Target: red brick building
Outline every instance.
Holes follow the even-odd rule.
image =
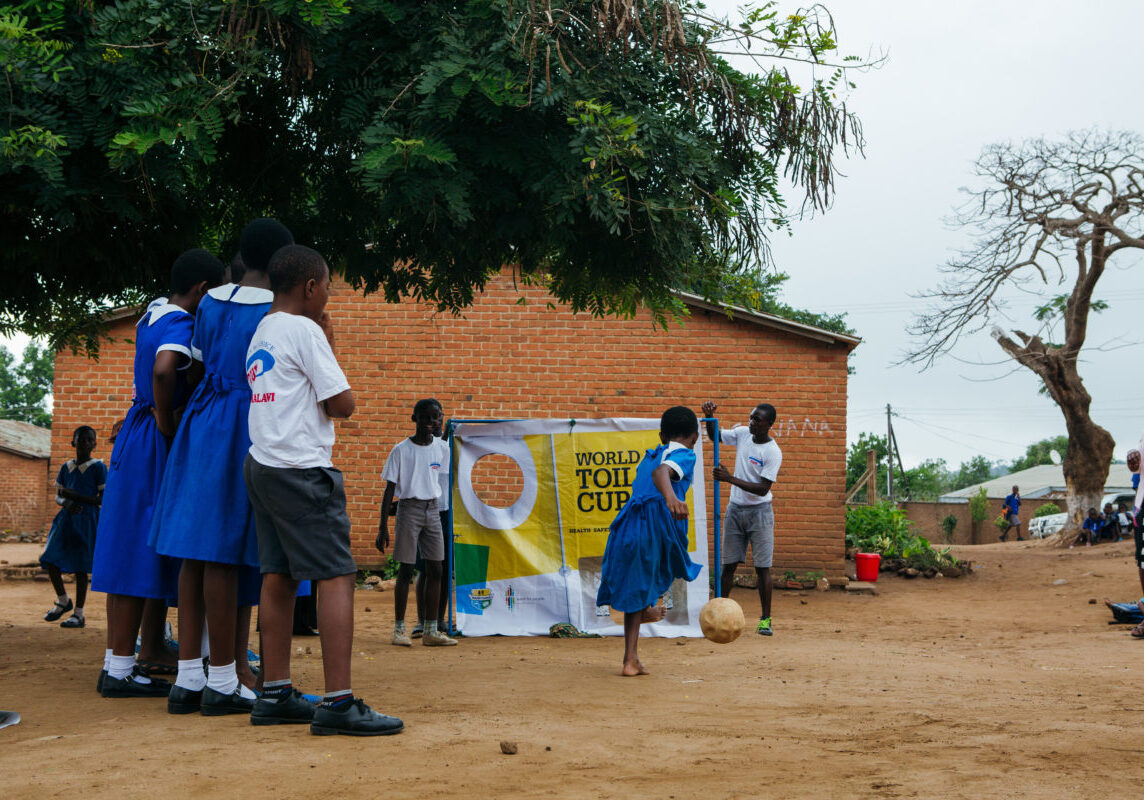
[[[692,315],[682,324],[658,330],[645,313],[633,319],[598,319],[546,307],[551,298],[540,289],[515,287],[508,273],[493,282],[462,317],[438,313],[418,303],[387,304],[378,296],[363,297],[339,283],[328,307],[335,324],[338,357],[356,394],[357,410],[352,419],[339,423],[334,461],[345,473],[354,554],[361,566],[376,564],[380,557],[373,548],[382,491],[379,474],[390,447],[412,431],[410,416],[415,400],[430,395],[441,400],[447,416],[467,419],[637,416],[658,417],[667,406],[685,404],[697,410],[704,399],[718,400],[723,424],[744,423],[756,402],[774,403],[779,416],[774,432],[785,457],[776,490],[776,568],[843,574],[847,355],[860,340],[764,314],[737,312],[732,320],[723,309],[684,296]],[[70,456],[66,432],[81,422],[95,426],[101,439],[95,455],[107,457],[106,435],[129,405],[134,315],[113,320],[98,363],[63,351],[57,356],[54,404],[53,466]],[[497,485],[479,493],[490,502],[515,500],[515,488],[491,456],[480,463]],[[733,465],[733,450],[725,448],[722,463]]]
[[[58,508],[54,503],[54,472],[50,471],[51,432],[44,428],[15,420],[0,420],[0,531],[10,531],[16,533],[36,533],[45,530]],[[74,457],[74,450],[65,458]]]

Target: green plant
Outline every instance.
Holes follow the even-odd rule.
[[[941,526],[947,543],[952,543],[955,529],[958,523],[958,520],[956,516],[952,514],[948,514],[941,522]]]
[[[786,570],[783,575],[784,581],[793,581],[797,580],[797,576],[795,572],[791,570]]]
[[[884,559],[900,561],[919,570],[938,569],[958,563],[948,548],[936,552],[927,539],[912,533],[904,511],[891,503],[884,501],[873,506],[855,506],[847,510],[847,546],[863,551],[880,553]]]
[[[387,560],[381,571],[383,579],[388,580],[396,578],[400,565],[400,563],[395,560],[392,554],[387,556]]]
[[[1003,534],[1008,530],[1010,523],[1005,515],[998,515],[993,521],[999,532]]]
[[[1061,509],[1055,503],[1049,502],[1043,504],[1036,509],[1033,514],[1033,518],[1057,514],[1061,513]]]
[[[801,579],[804,582],[817,582],[820,578],[825,577],[824,572],[817,570],[812,570],[805,572]]]
[[[969,501],[970,515],[972,520],[979,523],[984,521],[988,515],[988,497],[984,487],[980,487],[978,491]]]

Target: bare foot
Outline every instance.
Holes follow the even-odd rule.
[[[622,675],[625,677],[632,677],[650,674],[648,670],[644,667],[641,661],[637,660],[633,662],[625,662],[622,669]]]
[[[666,613],[666,609],[661,606],[651,606],[644,609],[639,620],[641,624],[662,621],[665,617]]]

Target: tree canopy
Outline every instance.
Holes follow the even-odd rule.
[[[214,2],[17,0],[0,11],[0,54],[9,83],[0,120],[0,331],[16,329],[71,342],[86,333],[92,310],[161,287],[174,256],[189,246],[206,246],[228,256],[245,221],[260,215],[277,216],[360,289],[427,301],[442,310],[461,310],[503,265],[513,265],[520,280],[545,286],[579,312],[626,315],[648,306],[661,321],[681,308],[671,289],[687,286],[719,301],[767,262],[767,237],[787,226],[788,203],[779,186],[787,180],[814,209],[830,204],[838,152],[862,147],[860,125],[844,104],[849,68],[866,65],[839,57],[832,19],[820,5],[788,15],[769,2],[734,21],[715,19],[696,1],[612,0],[437,2],[433,0],[281,0]],[[759,72],[739,72],[728,59],[746,53]],[[796,82],[784,64],[811,64],[809,78]]]
[[[51,428],[51,416],[46,400],[52,391],[54,375],[54,355],[52,349],[40,347],[34,341],[25,347],[21,360],[17,363],[14,354],[0,344],[0,419],[16,420]]]
[[[1035,466],[1053,463],[1050,452],[1056,451],[1063,459],[1067,453],[1069,441],[1065,434],[1041,440],[1029,446],[1023,456],[1013,461],[1010,467],[1010,471],[1014,472]]]

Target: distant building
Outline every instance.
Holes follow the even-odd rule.
[[[983,486],[989,499],[1000,501],[1009,494],[1014,485],[1019,487],[1022,499],[1049,501],[1064,500],[1067,492],[1062,465],[1040,465],[994,478],[984,482],[942,495],[938,501],[944,503],[968,503],[969,498],[977,494]],[[1113,464],[1105,484],[1104,494],[1132,492],[1131,475],[1124,464]]]
[[[25,532],[38,532],[44,529],[56,509],[54,505],[49,506],[49,495],[46,490],[53,482],[49,471],[51,448],[51,431],[28,423],[11,420],[0,420],[0,531]]]

